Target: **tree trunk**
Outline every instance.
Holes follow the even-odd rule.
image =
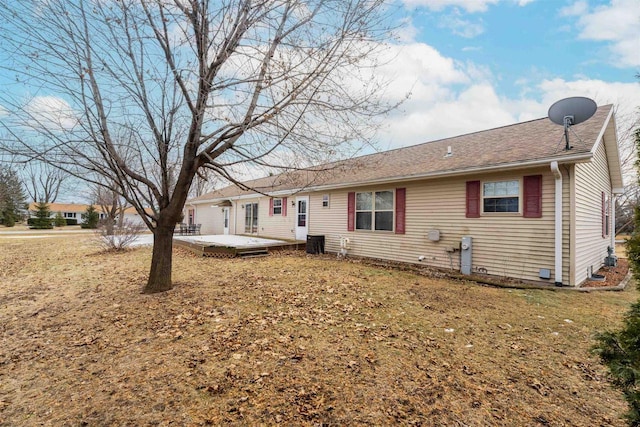
[[[156,293],[166,291],[172,288],[171,276],[172,268],[172,253],[173,235],[174,227],[162,226],[158,226],[154,231],[154,241],[151,266],[148,281],[142,292],[146,294]]]

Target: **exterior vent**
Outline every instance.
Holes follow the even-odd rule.
[[[542,268],[539,271],[539,278],[543,279],[547,279],[547,280],[551,278],[551,273],[550,269]]]

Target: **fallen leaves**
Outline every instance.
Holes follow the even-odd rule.
[[[148,269],[149,249],[131,251],[125,257],[113,254],[84,256],[71,238],[65,246],[44,241],[32,246],[20,243],[0,253],[0,266],[11,266],[0,274],[0,424],[28,425],[46,422],[56,425],[257,425],[261,424],[312,425],[528,425],[538,423],[553,425],[622,425],[623,400],[608,386],[604,372],[588,353],[590,335],[595,328],[617,321],[621,306],[635,299],[635,294],[585,295],[528,291],[525,299],[519,293],[436,280],[356,262],[340,262],[331,257],[308,257],[302,253],[284,254],[249,261],[201,259],[176,251],[173,291],[162,294],[139,295],[139,286]],[[28,249],[30,259],[19,269],[12,260]],[[54,275],[50,272],[51,251],[60,251]]]

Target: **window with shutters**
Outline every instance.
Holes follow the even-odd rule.
[[[520,184],[519,180],[509,180],[507,181],[500,181],[484,182],[482,189],[483,205],[483,213],[519,213],[520,188]]]
[[[282,199],[278,198],[279,199],[273,199],[273,203],[272,212],[273,215],[281,215],[282,213]]]
[[[360,192],[355,194],[355,230],[393,231],[394,207],[394,191],[379,191],[377,192]]]
[[[504,213],[522,213],[523,218],[542,218],[542,175],[523,176],[522,179],[495,181],[466,181],[466,218],[478,218],[485,214]]]

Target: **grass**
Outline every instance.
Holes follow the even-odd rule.
[[[85,236],[40,239],[0,239],[0,425],[301,425],[621,425],[625,404],[620,394],[609,386],[605,370],[590,353],[594,332],[617,325],[629,305],[639,296],[633,285],[623,292],[585,293],[498,289],[463,282],[428,278],[405,272],[372,267],[361,263],[289,253],[247,260],[206,259],[176,250],[174,258],[174,290],[158,295],[140,295],[150,261],[150,248],[141,248],[122,254],[99,252]]]

